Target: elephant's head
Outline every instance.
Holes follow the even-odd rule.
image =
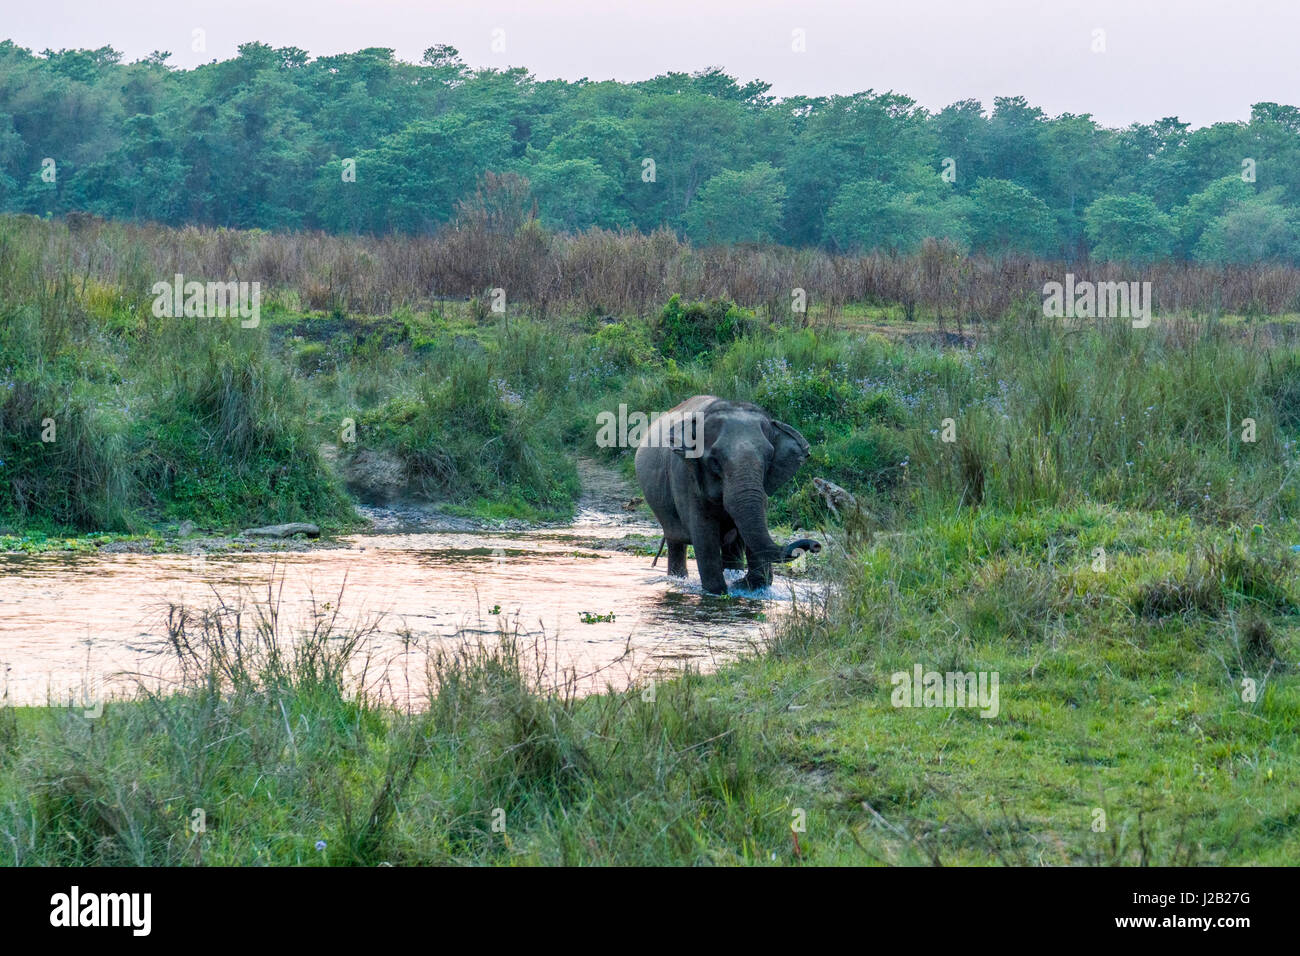
[[[773,419],[756,405],[718,400],[672,426],[669,439],[673,449],[694,472],[699,492],[705,500],[722,508],[731,517],[746,547],[763,563],[788,562],[804,551],[820,552],[821,544],[804,538],[784,546],[777,545],[770,536],[766,518],[768,497],[793,476],[809,455],[809,444],[794,427]]]

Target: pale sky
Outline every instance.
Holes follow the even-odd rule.
[[[1108,127],[1176,115],[1196,126],[1248,117],[1250,104],[1264,99],[1300,105],[1300,0],[799,0],[372,0],[37,0],[0,0],[0,36],[35,50],[112,45],[134,61],[157,49],[170,50],[178,67],[231,57],[243,41],[300,47],[315,55],[391,46],[403,60],[418,61],[426,47],[449,42],[470,66],[524,66],[540,78],[639,80],[672,70],[691,72],[716,64],[742,80],[766,79],[776,95],[848,93],[866,89],[898,91],[935,110],[959,99],[976,98],[989,107],[997,95],[1023,95],[1050,114],[1088,112]],[[206,51],[192,50],[194,29],[206,32]],[[804,30],[806,52],[793,52],[794,30]],[[1094,53],[1098,29],[1105,49]]]

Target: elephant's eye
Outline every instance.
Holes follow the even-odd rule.
[[[705,457],[705,465],[710,474],[716,477],[722,477],[723,469],[722,463],[716,455],[710,455]]]

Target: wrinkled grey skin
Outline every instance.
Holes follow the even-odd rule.
[[[766,518],[768,496],[789,480],[808,457],[809,445],[797,430],[768,416],[759,406],[702,395],[688,399],[654,421],[636,453],[634,467],[646,501],[663,528],[668,550],[668,575],[686,577],[686,545],[693,544],[703,589],[714,594],[728,593],[723,568],[748,568],[743,586],[751,590],[771,585],[773,563],[792,560],[797,550],[820,551],[818,542],[802,539],[781,547],[771,539]],[[702,422],[702,438],[693,438],[688,419],[698,413]]]

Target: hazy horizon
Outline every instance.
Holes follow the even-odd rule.
[[[245,41],[303,48],[314,57],[388,46],[402,59],[417,63],[426,47],[452,44],[473,69],[523,67],[540,79],[639,81],[668,72],[693,72],[716,66],[743,81],[762,80],[780,97],[894,90],[933,112],[962,99],[977,99],[990,109],[996,96],[1022,96],[1051,115],[1086,112],[1109,128],[1177,116],[1195,127],[1247,119],[1252,102],[1300,103],[1300,61],[1288,49],[1300,21],[1300,10],[1282,0],[1164,3],[997,0],[976,6],[956,0],[933,0],[921,9],[820,0],[807,3],[659,0],[653,4],[613,7],[590,0],[560,0],[544,4],[489,0],[471,5],[389,0],[370,3],[292,0],[272,7],[247,0],[167,4],[152,0],[124,0],[88,9],[67,0],[11,10],[0,35],[33,50],[112,46],[133,62],[157,50],[171,51],[172,66],[186,68],[233,57]],[[193,30],[204,30],[205,50],[193,50]],[[795,53],[796,30],[802,30],[805,50]],[[1094,52],[1098,30],[1103,30],[1104,52]]]

